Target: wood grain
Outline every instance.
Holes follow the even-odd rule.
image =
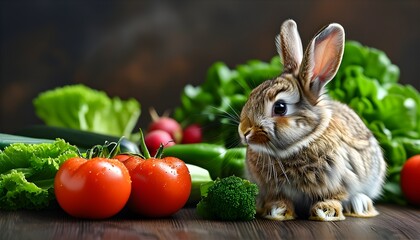
[[[170,218],[160,219],[147,219],[134,216],[124,212],[110,219],[98,221],[72,218],[61,210],[25,211],[0,211],[0,239],[4,240],[11,239],[143,239],[218,239],[340,239],[420,239],[420,209],[390,205],[381,205],[377,207],[381,214],[374,218],[355,218],[347,217],[346,221],[334,222],[320,222],[304,220],[297,220],[282,222],[260,219],[247,222],[227,222],[202,220],[196,214],[194,208],[185,208]]]

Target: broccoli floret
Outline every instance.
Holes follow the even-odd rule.
[[[236,176],[230,176],[222,179],[218,178],[214,181],[202,185],[201,192],[202,197],[200,201],[197,205],[197,214],[206,219],[212,219],[234,221],[232,220],[248,221],[254,219],[256,212],[256,197],[258,193],[258,189],[257,185],[249,181]]]

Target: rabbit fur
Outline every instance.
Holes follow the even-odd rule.
[[[356,113],[346,105],[328,98],[324,86],[333,79],[340,65],[344,50],[345,33],[341,25],[334,23],[327,25],[314,36],[304,53],[296,23],[292,20],[287,20],[282,24],[280,33],[276,40],[277,48],[283,64],[283,71],[280,76],[262,83],[252,91],[240,114],[239,134],[243,143],[247,146],[246,169],[248,178],[259,186],[260,192],[257,199],[257,213],[266,219],[287,220],[302,217],[324,221],[333,221],[346,219],[344,215],[360,217],[371,217],[378,214],[371,200],[380,196],[385,176],[386,166],[381,149],[376,139]]]

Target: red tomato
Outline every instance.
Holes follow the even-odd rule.
[[[402,190],[407,200],[414,205],[420,206],[420,155],[416,155],[409,158],[403,166],[401,172],[401,176],[400,181]]]
[[[127,154],[121,154],[117,155],[113,158],[119,160],[121,162],[123,162],[127,160],[132,157],[131,155]]]
[[[146,160],[142,158],[137,156],[131,156],[127,159],[123,161],[121,159],[120,155],[115,156],[121,161],[122,161],[129,172],[129,173],[137,167],[140,163],[141,162]]]
[[[60,167],[55,177],[54,188],[57,201],[64,211],[75,217],[98,219],[108,218],[116,214],[124,207],[128,200],[131,192],[131,182],[129,172],[123,163],[115,159],[95,158],[89,160],[82,158],[71,158],[63,163]]]
[[[130,173],[132,181],[132,190],[128,204],[131,210],[142,215],[152,217],[160,217],[169,216],[175,213],[185,205],[189,197],[191,189],[191,178],[187,167],[183,161],[174,157],[167,157],[162,159],[152,158],[145,160],[134,157],[124,162]]]

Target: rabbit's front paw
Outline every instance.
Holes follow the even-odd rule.
[[[344,213],[346,216],[359,217],[373,217],[379,214],[376,210],[371,199],[367,196],[365,194],[359,193],[350,198],[350,200],[343,202],[344,209]]]
[[[282,201],[276,201],[274,202],[266,203],[263,208],[258,211],[261,217],[272,220],[282,221],[287,220],[291,220],[295,218],[295,215],[293,206],[290,202]]]
[[[327,221],[337,221],[344,220],[345,218],[343,214],[343,209],[340,201],[336,200],[326,200],[324,201],[318,202],[316,203],[312,206],[310,220]]]

